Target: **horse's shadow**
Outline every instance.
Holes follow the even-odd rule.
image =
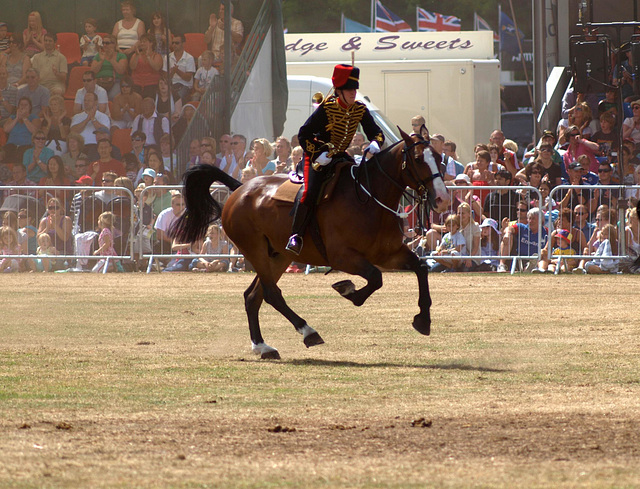
[[[276,362],[280,363],[298,366],[346,367],[355,368],[403,368],[433,370],[447,370],[470,371],[493,373],[502,373],[513,372],[509,369],[504,369],[469,365],[457,363],[424,365],[420,364],[381,362],[364,362],[362,363],[350,361],[337,361],[317,359],[295,359],[291,360],[279,360]]]

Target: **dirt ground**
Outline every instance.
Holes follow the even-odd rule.
[[[409,326],[416,311],[416,282],[410,274],[384,273],[385,286],[357,309],[333,292],[329,284],[347,277],[337,274],[288,275],[281,280],[285,298],[323,337],[327,344],[307,349],[289,324],[266,305],[261,317],[266,342],[279,349],[283,360],[259,361],[250,351],[241,293],[253,278],[243,274],[199,275],[177,274],[12,276],[7,278],[0,352],[0,487],[490,487],[640,487],[640,388],[639,311],[635,277],[515,276],[444,274],[431,277],[433,326],[431,337],[421,336]]]

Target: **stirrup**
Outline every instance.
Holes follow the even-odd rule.
[[[303,241],[301,236],[297,234],[293,234],[290,238],[285,248],[286,250],[291,252],[295,254],[295,255],[299,255],[302,249],[303,245]]]

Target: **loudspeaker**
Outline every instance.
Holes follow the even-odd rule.
[[[575,91],[583,93],[600,93],[605,91],[605,85],[610,85],[611,71],[609,59],[610,53],[610,45],[607,36],[599,36],[588,40],[583,37],[572,38],[570,46],[571,67],[574,80],[574,87]]]

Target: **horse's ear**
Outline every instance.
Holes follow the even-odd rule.
[[[405,142],[405,144],[409,145],[413,144],[413,141],[411,137],[406,133],[398,126],[397,127],[402,137]]]

